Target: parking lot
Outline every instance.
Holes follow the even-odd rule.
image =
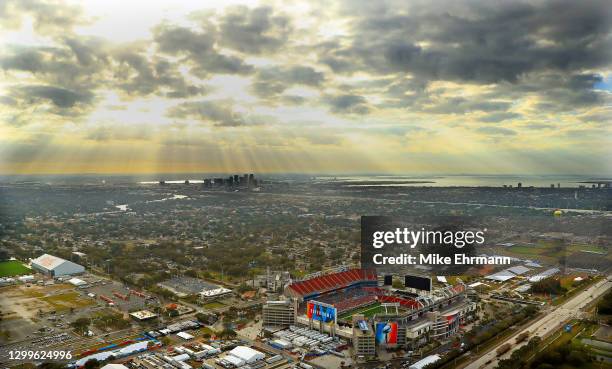
[[[197,278],[187,277],[176,277],[158,284],[160,286],[169,290],[181,297],[192,294],[196,294],[204,290],[214,290],[220,288],[220,286],[213,284]]]
[[[64,328],[68,323],[51,321],[46,318],[51,315],[60,315],[78,312],[96,305],[92,300],[84,296],[71,285],[67,284],[40,285],[36,284],[20,284],[1,288],[0,311],[2,311],[2,319],[0,323],[0,329],[9,332],[11,342],[20,341]]]
[[[88,287],[81,288],[83,289],[81,290],[91,298],[96,300],[98,304],[103,304],[108,305],[110,301],[115,308],[125,312],[143,309],[150,305],[156,305],[159,303],[157,298],[144,295],[137,291],[131,291],[130,289],[118,282],[104,279],[95,279],[97,280],[88,281]],[[109,301],[104,301],[103,296],[109,299]]]

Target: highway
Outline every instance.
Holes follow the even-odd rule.
[[[497,366],[499,360],[509,358],[512,352],[526,344],[528,340],[519,344],[515,344],[517,336],[525,332],[529,332],[529,338],[537,336],[543,338],[560,328],[560,326],[569,320],[575,318],[581,318],[583,308],[603,294],[612,287],[612,275],[593,285],[559,306],[551,309],[546,316],[534,322],[527,327],[519,331],[504,341],[498,344],[485,354],[475,360],[465,367],[467,369],[491,369]],[[500,357],[497,357],[496,349],[505,344],[509,344],[513,346],[509,351]]]

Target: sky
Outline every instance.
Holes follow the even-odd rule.
[[[240,172],[271,173],[397,173],[565,174],[612,175],[612,3],[608,1],[466,1],[462,0],[232,1],[85,1],[0,0],[0,174]]]

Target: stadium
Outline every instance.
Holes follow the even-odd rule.
[[[290,284],[285,293],[298,301],[298,313],[306,314],[307,302],[314,301],[333,306],[338,314],[337,319],[341,322],[349,322],[353,314],[363,314],[370,318],[376,314],[389,312],[383,304],[399,304],[399,310],[403,311],[418,308],[419,304],[418,300],[399,297],[391,295],[389,290],[378,287],[378,279],[375,270],[353,269],[314,277]]]
[[[460,283],[433,288],[430,277],[405,276],[405,289],[396,289],[391,286],[392,276],[381,276],[380,282],[376,270],[358,269],[341,269],[325,274],[318,273],[290,283],[285,289],[284,295],[293,301],[293,313],[297,324],[352,340],[358,354],[361,349],[364,357],[376,355],[371,349],[376,346],[413,348],[421,346],[433,338],[447,338],[457,333],[465,322],[475,313],[476,305],[467,298],[465,285]],[[371,345],[365,345],[360,341],[372,341]]]

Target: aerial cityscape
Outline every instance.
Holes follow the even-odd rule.
[[[0,369],[174,369],[612,369],[612,4],[607,0],[567,1],[563,0],[305,1],[301,0],[159,1],[0,0]]]
[[[383,366],[419,368],[430,362],[443,367],[508,367],[512,352],[531,353],[543,342],[574,339],[585,344],[576,345],[574,356],[587,363],[598,357],[600,343],[611,339],[605,311],[609,311],[610,234],[610,182],[594,187],[577,183],[572,187],[499,186],[495,187],[429,187],[399,179],[371,177],[363,187],[353,179],[246,175],[220,177],[127,183],[125,178],[88,176],[79,183],[73,178],[54,178],[48,182],[5,180],[0,190],[2,198],[2,308],[0,361],[5,365],[32,361],[26,357],[11,359],[10,352],[56,351],[72,353],[71,364],[81,368],[88,362],[119,363],[134,368],[207,368],[262,367],[373,368]],[[471,274],[428,277],[382,273],[360,267],[360,215],[373,213],[402,217],[447,214],[486,217],[489,228],[505,227],[478,250],[481,255],[509,257],[512,265],[488,265]],[[535,356],[529,367],[548,362],[548,356]],[[581,341],[574,337],[587,331],[589,338]]]

